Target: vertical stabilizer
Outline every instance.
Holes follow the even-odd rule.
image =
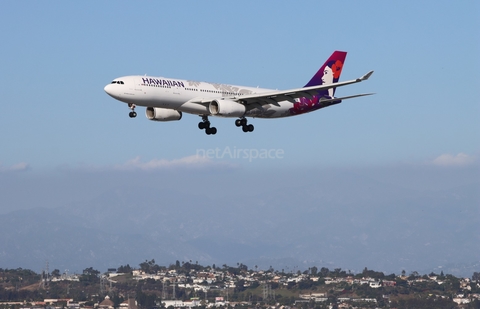
[[[321,67],[311,79],[305,86],[306,87],[320,85],[324,85],[338,82],[341,74],[347,53],[342,51],[335,51]],[[331,98],[333,97],[335,92],[335,88],[325,90],[319,93],[320,97],[327,96]]]

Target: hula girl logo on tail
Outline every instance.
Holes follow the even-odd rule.
[[[341,74],[346,56],[346,52],[336,51],[331,56],[304,87],[307,87],[321,85],[326,85],[338,82]],[[290,110],[290,115],[296,115],[312,111],[327,106],[332,105],[332,102],[322,104],[321,99],[323,98],[330,99],[334,97],[335,92],[335,88],[331,88],[324,90],[318,91],[318,94],[313,96],[311,99],[304,97],[299,99]]]

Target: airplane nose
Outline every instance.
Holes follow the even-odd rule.
[[[104,90],[107,94],[111,95],[111,89],[110,91],[111,87],[111,84],[107,84],[104,88]]]
[[[115,88],[113,84],[107,84],[104,88],[104,90],[107,94],[113,98],[117,99],[118,97],[117,91],[115,91]]]

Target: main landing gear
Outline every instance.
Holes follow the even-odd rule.
[[[203,130],[204,128],[207,135],[214,135],[217,133],[217,129],[214,127],[210,127],[210,123],[207,116],[202,116],[202,120],[198,125],[199,129]]]
[[[137,116],[137,112],[136,114],[135,109],[136,105],[132,103],[128,103],[128,107],[132,110],[129,114],[130,119],[131,118],[135,118]]]
[[[251,124],[247,124],[247,119],[245,118],[240,118],[235,121],[235,125],[238,127],[242,126],[243,133],[244,132],[253,132],[254,128],[255,127]]]
[[[202,117],[202,121],[198,123],[198,128],[202,130],[205,130],[206,135],[214,135],[217,133],[217,129],[214,127],[210,127],[210,121],[208,120],[208,116],[200,116]],[[251,124],[247,124],[247,119],[245,118],[240,118],[235,121],[235,125],[238,127],[242,127],[243,132],[253,132],[255,127]]]

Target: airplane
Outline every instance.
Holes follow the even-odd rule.
[[[198,128],[205,131],[206,135],[216,135],[217,129],[209,122],[209,116],[236,118],[235,125],[242,128],[243,132],[252,132],[254,128],[253,124],[248,124],[247,117],[256,118],[279,118],[305,114],[329,106],[341,103],[345,99],[367,96],[374,93],[368,93],[339,97],[334,96],[337,87],[358,83],[368,79],[373,74],[373,70],[356,79],[338,82],[342,71],[347,53],[342,51],[334,51],[333,53],[304,87],[279,91],[270,89],[193,81],[162,77],[142,76],[127,76],[116,78],[109,84],[104,87],[105,92],[115,99],[128,104],[131,110],[129,114],[130,118],[135,118],[137,114],[134,109],[138,106],[146,106],[146,117],[150,120],[163,122],[180,120],[183,112],[198,115],[203,119],[198,124]]]

